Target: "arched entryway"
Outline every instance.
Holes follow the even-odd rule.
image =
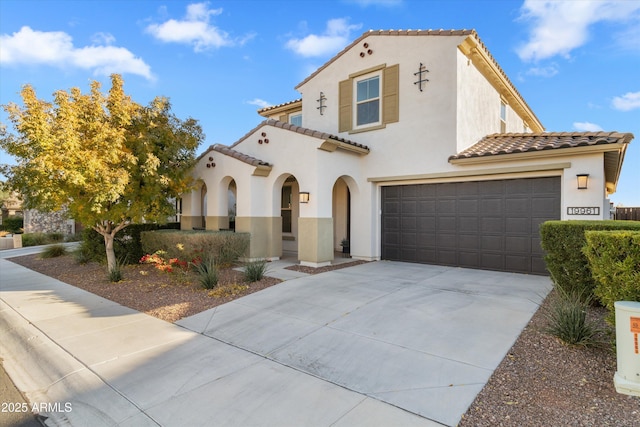
[[[281,235],[282,243],[282,257],[287,258],[296,258],[298,251],[299,238],[298,229],[298,220],[300,212],[299,199],[300,186],[294,175],[287,174],[280,177],[276,182],[274,190],[274,207],[278,207],[278,212],[273,213],[281,217],[282,225]]]
[[[333,189],[333,197],[332,195],[333,205],[332,211],[334,230],[334,251],[343,253],[346,257],[350,252],[351,232],[351,193],[348,185],[343,178],[338,178],[335,183]]]

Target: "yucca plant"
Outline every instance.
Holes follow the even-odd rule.
[[[67,254],[67,250],[65,246],[61,244],[54,244],[56,245],[51,245],[47,247],[41,252],[40,257],[43,258],[50,258],[59,257]]]
[[[570,345],[581,346],[592,346],[597,344],[597,335],[601,330],[596,323],[587,319],[587,310],[590,304],[590,298],[586,298],[576,293],[566,293],[557,288],[550,309],[545,313],[548,323],[545,331],[555,336],[565,343]]]
[[[113,283],[117,283],[123,279],[123,273],[122,269],[124,265],[126,265],[127,261],[126,257],[119,257],[116,261],[113,267],[108,271],[109,281]]]
[[[199,263],[192,264],[198,277],[198,280],[202,287],[206,289],[212,289],[217,286],[218,282],[218,272],[215,260],[213,257],[207,257]]]
[[[265,275],[267,271],[267,264],[265,260],[254,261],[249,263],[245,265],[244,270],[244,274],[246,282],[251,282],[260,281]]]

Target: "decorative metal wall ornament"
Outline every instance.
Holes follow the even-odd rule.
[[[430,71],[422,64],[424,63],[420,63],[419,69],[418,72],[414,73],[414,76],[418,76],[418,81],[414,82],[414,85],[418,84],[419,89],[422,93],[423,89],[423,83],[428,82],[429,80],[425,78],[423,78],[423,74],[425,74]]]
[[[323,115],[323,110],[327,107],[324,103],[326,100],[327,99],[322,91],[321,90],[319,99],[315,100],[319,103],[319,106],[317,107],[318,111],[319,109],[320,115]]]

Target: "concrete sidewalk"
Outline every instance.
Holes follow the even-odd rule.
[[[5,368],[19,389],[49,417],[48,425],[180,426],[185,425],[258,426],[455,425],[517,337],[551,286],[548,278],[386,262],[373,263],[319,275],[298,278],[173,324],[159,320],[0,259],[0,352]]]

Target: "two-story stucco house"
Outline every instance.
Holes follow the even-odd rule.
[[[321,266],[331,262],[343,239],[349,240],[351,257],[368,260],[386,259],[530,273],[545,273],[537,226],[548,219],[609,219],[608,193],[614,193],[627,145],[634,135],[619,133],[548,133],[474,31],[368,31],[295,87],[302,98],[258,111],[267,119],[231,146],[213,145],[203,153],[193,173],[201,185],[193,192],[183,196],[181,222],[184,230],[202,226],[213,230],[229,228],[230,214],[235,216],[235,230],[251,233],[250,258],[280,258],[284,251],[296,252],[302,265]]]

